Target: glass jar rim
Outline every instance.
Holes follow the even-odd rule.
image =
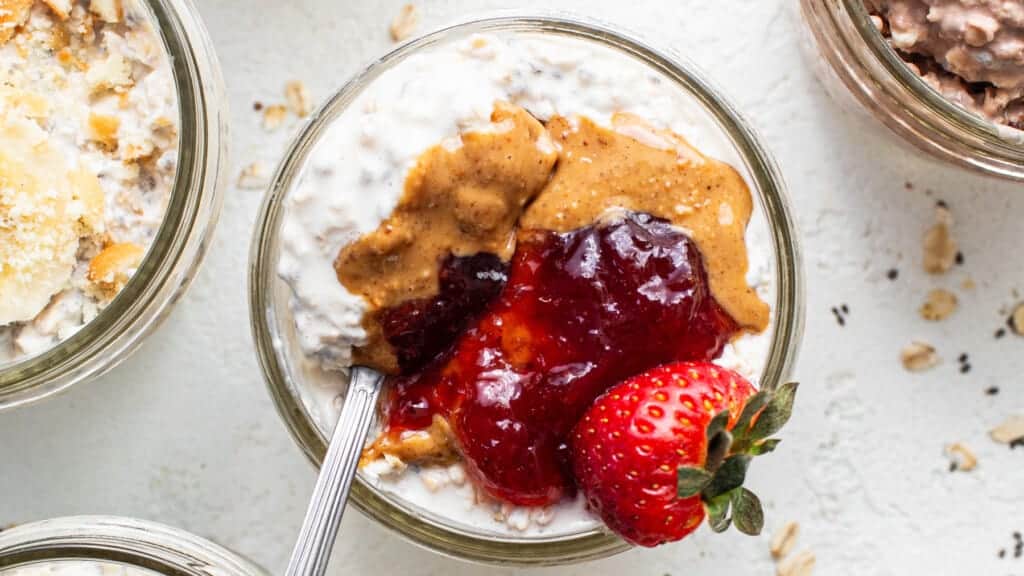
[[[920,148],[973,169],[1004,178],[1024,180],[1024,131],[995,124],[950,101],[912,70],[875,27],[862,0],[801,0],[805,19],[813,22],[812,31],[819,46],[828,46],[832,51],[824,54],[827,61],[857,100],[876,116],[884,115],[893,122],[884,122],[888,127]],[[872,76],[871,85],[851,76],[853,67]],[[856,46],[866,47],[866,52],[857,50]],[[977,158],[964,158],[966,152]]]
[[[225,576],[263,576],[267,573],[251,561],[214,543],[182,530],[148,521],[110,516],[71,516],[24,524],[0,532],[0,573],[10,569],[41,563],[64,561],[80,561],[121,564],[152,571],[163,576],[208,576],[214,574]]]
[[[764,207],[772,239],[776,274],[775,333],[765,371],[765,382],[778,383],[788,376],[794,363],[803,329],[803,287],[797,236],[782,179],[774,162],[751,128],[687,60],[652,47],[632,34],[592,19],[559,12],[519,12],[501,11],[472,16],[419,37],[376,60],[347,82],[313,114],[308,122],[291,143],[272,180],[259,215],[250,256],[250,313],[256,348],[265,379],[279,413],[299,446],[317,467],[326,451],[326,439],[302,402],[283,365],[271,306],[277,274],[275,252],[285,196],[292,188],[309,154],[330,122],[348,106],[362,90],[383,71],[421,49],[446,41],[450,36],[481,32],[520,32],[553,33],[596,42],[635,58],[673,81],[697,99],[729,137],[743,159]],[[606,531],[596,529],[576,534],[520,539],[477,535],[450,525],[442,525],[396,506],[357,476],[352,493],[352,502],[361,512],[410,541],[444,555],[482,563],[514,565],[558,565],[596,559],[628,550],[629,545]]]
[[[60,392],[77,383],[104,373],[130,354],[163,319],[194,277],[204,256],[221,207],[223,187],[226,183],[226,102],[221,73],[212,45],[192,0],[139,0],[152,16],[152,25],[160,36],[172,67],[180,122],[176,174],[161,225],[138,270],[112,302],[76,333],[40,354],[0,367],[0,411],[28,404]]]

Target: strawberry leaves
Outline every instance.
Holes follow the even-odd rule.
[[[758,497],[752,492],[745,488],[740,487],[731,494],[732,513],[732,522],[741,533],[753,536],[759,535],[763,527],[764,521],[763,507]]]
[[[714,532],[719,533],[725,532],[731,524],[732,520],[729,515],[731,501],[728,496],[723,496],[707,502],[705,504],[709,525]]]
[[[767,439],[750,448],[749,453],[753,456],[757,456],[773,452],[782,441],[779,439]]]
[[[688,467],[678,469],[677,486],[677,494],[679,498],[687,498],[699,495],[710,482],[712,478],[712,474],[704,469]]]
[[[713,475],[711,480],[705,488],[702,493],[705,498],[710,499],[729,493],[743,485],[751,459],[750,455],[742,454],[738,454],[728,457]]]
[[[749,398],[742,411],[739,418],[733,428],[741,431],[749,429],[754,417],[768,404],[771,399],[769,393],[765,391],[761,391]]]
[[[773,392],[769,401],[749,431],[751,438],[756,441],[765,439],[781,430],[791,417],[798,383],[792,382],[783,385]]]
[[[774,451],[781,440],[769,437],[782,429],[791,417],[798,383],[786,383],[774,391],[761,391],[749,398],[731,430],[727,427],[731,417],[728,410],[723,410],[714,416],[707,426],[707,452],[704,468],[679,467],[677,478],[677,497],[690,498],[699,495],[704,502],[710,526],[714,532],[723,532],[733,525],[742,533],[750,535],[760,534],[764,521],[763,507],[758,497],[743,486],[749,465],[753,458]]]

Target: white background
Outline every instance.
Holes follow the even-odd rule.
[[[1024,529],[1024,452],[992,444],[985,432],[1005,417],[1024,408],[1024,337],[992,337],[1024,283],[1024,186],[987,180],[932,163],[897,146],[885,130],[845,114],[824,94],[798,50],[798,26],[787,0],[542,0],[518,5],[572,10],[635,30],[657,45],[673,48],[702,66],[760,131],[784,169],[803,234],[808,293],[806,339],[797,375],[805,384],[781,451],[756,464],[749,482],[767,502],[770,529],[792,519],[802,523],[801,545],[818,554],[818,574],[1010,574],[1024,572],[1024,560],[997,560],[998,549],[1012,546],[1011,531]],[[315,476],[274,412],[252,352],[247,313],[246,260],[260,192],[230,188],[212,251],[191,293],[140,352],[105,377],[35,406],[0,415],[0,525],[72,514],[118,514],[162,521],[214,539],[278,573],[283,569]],[[401,1],[271,0],[198,0],[223,64],[232,108],[232,176],[254,159],[273,166],[294,126],[267,134],[251,104],[279,102],[285,81],[301,78],[319,101],[365,63],[392,47],[386,30]],[[767,538],[701,533],[687,542],[651,551],[635,551],[595,564],[533,572],[539,574],[772,575]],[[515,572],[459,563],[410,546],[353,512],[345,518],[333,567],[334,574],[464,575]],[[921,239],[937,198],[950,203],[966,263],[944,278],[927,277],[921,270]],[[425,29],[478,10],[509,7],[498,0],[421,1]],[[948,286],[961,294],[962,308],[942,324],[927,324],[915,313],[928,289]],[[934,343],[946,361],[927,375],[909,375],[899,366],[899,349],[914,338]],[[980,457],[974,473],[949,473],[944,444],[965,441]],[[846,302],[851,310],[846,328],[839,328],[829,309]],[[974,370],[960,375],[955,357],[969,352]],[[968,275],[979,285],[971,292],[959,288]],[[890,267],[900,268],[897,282],[885,279]],[[983,394],[992,384],[1002,387],[998,397]]]

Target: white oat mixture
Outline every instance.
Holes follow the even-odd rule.
[[[168,57],[143,8],[130,0],[0,0],[0,366],[49,350],[93,319],[118,293],[137,268],[159,228],[174,179],[177,160],[178,124],[176,93]]]
[[[286,202],[278,273],[289,284],[292,325],[284,328],[293,338],[282,342],[293,356],[305,402],[327,435],[340,407],[339,370],[350,366],[352,347],[363,344],[365,303],[339,283],[332,263],[342,246],[373,230],[392,212],[402,192],[406,174],[426,148],[446,140],[457,146],[458,134],[488,126],[495,101],[505,101],[523,107],[543,121],[555,115],[584,115],[607,127],[615,112],[629,112],[686,137],[696,148],[743,171],[744,164],[722,129],[697,100],[638,61],[591,42],[526,33],[497,33],[444,43],[409,57],[375,79],[328,128],[311,153],[295,188],[290,191]],[[391,458],[376,461],[362,471],[363,477],[380,490],[427,515],[439,516],[471,529],[506,535],[575,533],[601,525],[578,498],[547,509],[503,505],[483,498],[467,480],[462,466],[406,468],[404,463]],[[774,302],[774,274],[771,263],[772,248],[764,213],[756,206],[747,237],[750,266],[749,280],[766,302]],[[763,334],[747,334],[729,345],[719,362],[757,381],[765,365],[772,328]]]
[[[876,24],[913,70],[949,100],[997,124],[1024,129],[1024,0],[865,0],[865,5],[874,16]]]

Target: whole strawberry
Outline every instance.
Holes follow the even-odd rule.
[[[599,398],[576,426],[571,437],[572,463],[576,481],[592,508],[612,530],[636,545],[653,546],[681,539],[693,532],[707,516],[713,530],[721,532],[733,524],[743,533],[759,534],[763,524],[763,512],[758,498],[742,486],[751,457],[772,451],[779,441],[769,438],[789,420],[797,384],[787,384],[772,392],[759,392],[739,374],[709,363],[686,362],[662,366],[622,382]]]

